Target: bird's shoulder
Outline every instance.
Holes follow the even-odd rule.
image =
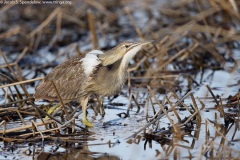
[[[83,83],[84,79],[85,79],[82,66],[82,62],[80,57],[77,57],[70,59],[59,65],[52,70],[38,85],[35,89],[35,99],[42,99],[40,98],[51,100],[57,99],[57,97],[56,93],[52,84],[52,82],[54,82],[62,97],[62,98],[66,99],[68,99],[61,95],[65,93],[66,92],[77,92],[77,87],[78,85]]]
[[[93,51],[87,54],[86,54],[84,58],[78,57],[77,57],[70,59],[54,68],[38,85],[35,90],[35,98],[38,99],[42,98],[45,99],[56,99],[57,97],[56,93],[52,84],[52,82],[54,82],[60,94],[63,99],[73,99],[81,95],[87,86],[86,83],[87,82],[91,81],[92,77],[92,74],[100,63],[101,63],[99,60],[97,55],[102,53],[95,52],[97,51]]]
[[[53,81],[55,81],[63,79],[68,80],[66,81],[76,78],[78,76],[82,76],[83,73],[82,62],[80,57],[76,57],[71,59],[70,59],[61,64],[56,67],[46,76],[44,80],[47,81],[55,80]]]

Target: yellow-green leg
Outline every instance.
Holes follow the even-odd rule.
[[[55,105],[50,108],[49,109],[47,112],[50,116],[57,108],[61,107],[61,104],[59,103]],[[47,116],[43,119],[47,120],[49,117]]]
[[[86,112],[88,100],[88,97],[85,98],[84,97],[81,101],[81,104],[83,113],[82,122],[88,127],[93,127],[93,124],[92,124],[88,121]]]

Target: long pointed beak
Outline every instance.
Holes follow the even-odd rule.
[[[154,40],[150,40],[150,41],[139,42],[139,45],[143,46],[144,45],[154,42]]]
[[[128,49],[128,51],[133,49],[134,48],[138,46],[142,46],[153,42],[154,41],[145,41],[143,42],[136,42],[131,45]]]

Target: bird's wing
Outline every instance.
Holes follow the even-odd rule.
[[[88,79],[84,73],[81,60],[80,58],[73,58],[61,64],[52,70],[39,84],[36,88],[35,91],[35,99],[41,99],[54,100],[58,99],[57,94],[53,85],[52,82],[53,81],[60,95],[63,100],[70,100],[78,98],[82,91],[81,88],[82,84]]]

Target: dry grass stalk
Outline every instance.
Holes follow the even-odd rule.
[[[28,46],[27,48],[26,46],[17,58],[14,63],[17,64],[18,64],[20,60],[24,57],[28,50]]]
[[[70,119],[69,115],[66,109],[63,101],[59,93],[57,88],[56,87],[55,83],[52,81],[51,82],[53,86],[57,96],[60,101],[62,107],[68,121]]]
[[[44,79],[42,78],[44,77],[40,77],[38,78],[32,79],[18,82],[13,83],[5,85],[0,86],[0,89],[12,86],[24,84],[36,81]]]
[[[181,120],[181,119],[175,108],[173,106],[171,102],[167,96],[166,95],[166,99],[168,103],[173,111],[175,116],[176,116],[178,120],[178,124],[180,124]]]
[[[91,40],[92,44],[92,48],[94,49],[98,49],[99,48],[98,44],[98,40],[96,31],[94,17],[91,11],[92,10],[89,10],[87,11],[88,15],[88,20],[90,35]]]
[[[207,124],[209,124],[213,127],[216,132],[220,135],[229,143],[231,142],[217,129],[211,122],[210,123],[208,119],[205,120],[209,123]]]
[[[32,120],[31,122],[33,126],[34,130],[33,128],[33,134],[35,131],[35,130],[39,132],[42,138],[42,147],[44,142],[44,137],[42,133],[38,128],[37,124]],[[32,135],[34,136],[34,134]]]
[[[4,64],[0,65],[0,68],[5,68],[9,66],[11,67],[16,65],[16,63],[10,63],[7,65],[8,64]]]
[[[9,64],[5,56],[0,49],[0,53],[4,60],[7,65],[8,68],[11,72],[14,77],[17,81],[21,81],[22,79],[21,71],[20,70],[17,64],[15,62],[17,70],[19,74],[19,77],[16,75],[11,66],[9,66]],[[19,82],[20,85],[27,97],[29,97],[28,93],[26,89],[23,84]],[[14,86],[17,92],[18,99],[23,99],[21,95],[20,94],[19,90],[17,89],[18,88]],[[6,85],[4,86],[0,86],[0,88],[1,90],[1,87],[5,87]],[[11,92],[11,89],[10,90]]]
[[[2,14],[2,13],[7,11],[8,10],[15,5],[13,4],[9,4],[7,5],[3,5],[0,9],[0,14]]]
[[[98,10],[104,14],[109,18],[113,18],[114,17],[113,13],[108,11],[105,7],[106,6],[103,6],[100,2],[92,0],[85,0],[84,2],[94,7]]]
[[[63,12],[62,11],[57,14],[56,28],[56,37],[59,38],[61,34],[61,26],[62,22]]]
[[[163,64],[162,63],[160,67],[158,67],[157,71],[159,71],[165,66],[180,56],[186,52],[187,50],[186,48],[185,48],[181,50],[176,54],[170,58],[165,62]],[[196,44],[192,46],[193,47],[189,49],[189,50],[193,50],[192,51],[198,47],[198,44]]]
[[[17,26],[13,28],[8,30],[9,31],[0,34],[0,39],[3,39],[8,38],[19,33],[21,30],[20,26]]]
[[[25,130],[32,127],[32,124],[28,125],[26,125],[19,127],[14,128],[5,130],[4,132],[4,130],[0,130],[0,134],[5,134],[15,132],[22,130]],[[47,124],[53,123],[55,121],[51,120],[48,120],[44,121],[44,123],[40,122],[35,123],[37,124],[35,125],[40,126]]]
[[[174,122],[173,121],[168,114],[168,113],[164,108],[157,98],[155,94],[153,92],[149,86],[148,85],[148,89],[150,94],[154,99],[157,103],[165,115],[168,119],[172,125],[174,129],[175,133],[178,133],[178,129]]]
[[[39,26],[27,35],[27,37],[31,38],[39,32],[43,30],[43,28],[47,26],[60,12],[62,12],[61,8],[56,8],[48,17],[48,18],[43,21]]]
[[[216,101],[217,106],[219,106],[219,103],[216,98],[210,87],[207,85],[206,86],[207,88],[214,99],[215,103]]]
[[[134,27],[137,34],[140,39],[143,40],[145,39],[141,31],[138,27],[133,17],[132,17],[130,9],[128,7],[123,10],[127,13],[127,14],[131,22]]]

